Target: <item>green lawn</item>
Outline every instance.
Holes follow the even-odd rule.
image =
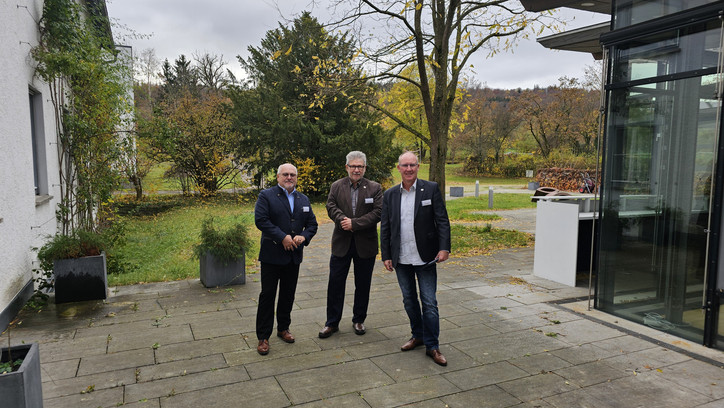
[[[479,180],[480,192],[487,191],[489,186],[505,186],[509,188],[523,188],[527,187],[528,179],[522,178],[505,178],[483,177],[461,176],[458,173],[463,164],[446,164],[446,184],[449,190],[449,186],[462,186],[466,192],[473,192],[475,188],[475,182]],[[429,164],[422,163],[420,167],[418,175],[421,179],[429,180]],[[392,172],[394,184],[399,184],[401,180],[399,172],[395,167]]]

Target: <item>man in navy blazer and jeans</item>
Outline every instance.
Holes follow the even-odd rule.
[[[439,315],[436,297],[436,286],[437,282],[436,263],[443,262],[448,259],[451,247],[450,225],[443,197],[437,183],[418,179],[419,162],[415,154],[408,151],[399,156],[397,167],[401,175],[402,183],[384,192],[380,232],[382,260],[386,269],[390,271],[395,270],[402,293],[404,306],[410,321],[412,336],[401,348],[402,351],[408,351],[424,344],[426,348],[426,354],[432,358],[435,363],[445,366],[448,362],[439,350]],[[419,302],[416,286],[416,279],[420,289]]]
[[[296,191],[297,177],[297,168],[287,162],[279,167],[277,173],[278,185],[262,191],[259,196],[255,208],[255,224],[261,232],[261,240],[259,258],[261,265],[261,292],[259,296],[256,324],[256,333],[259,341],[257,349],[259,354],[266,355],[269,351],[269,338],[273,330],[274,320],[274,306],[277,289],[279,285],[279,297],[276,310],[277,320],[277,336],[289,344],[295,341],[289,330],[291,320],[290,316],[294,301],[299,272],[299,267],[303,257],[303,247],[309,244],[312,238],[316,234],[318,225],[308,197]]]

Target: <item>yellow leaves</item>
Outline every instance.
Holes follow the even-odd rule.
[[[281,55],[281,50],[277,50],[272,56],[271,58],[273,61],[280,57]]]
[[[289,49],[286,51],[284,55],[288,55],[290,54],[292,50],[292,46],[290,45]]]
[[[417,4],[415,8],[415,9],[419,11],[422,7],[422,3],[421,2]]]
[[[301,68],[297,65],[295,65],[295,68],[290,72],[298,74],[301,72]]]

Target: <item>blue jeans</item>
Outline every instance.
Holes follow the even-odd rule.
[[[437,277],[435,264],[424,266],[417,266],[402,264],[397,264],[396,269],[397,279],[402,292],[404,306],[410,321],[412,336],[417,339],[422,339],[427,349],[430,350],[439,348],[439,315],[436,297],[436,285]],[[421,305],[417,295],[416,279],[419,286]]]

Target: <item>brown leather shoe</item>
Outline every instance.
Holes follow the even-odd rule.
[[[319,338],[327,338],[331,336],[331,335],[339,330],[338,327],[326,326],[318,333]]]
[[[422,339],[419,339],[412,337],[406,343],[401,346],[401,350],[404,351],[409,351],[415,349],[415,348],[424,344]]]
[[[261,341],[260,339],[257,348],[257,352],[261,355],[267,355],[269,352],[269,344],[267,339],[262,339]]]
[[[447,365],[447,361],[446,359],[439,350],[440,349],[430,349],[426,350],[426,355],[431,357],[435,363],[442,366],[446,366]]]
[[[353,326],[355,334],[359,335],[363,335],[366,333],[366,329],[363,323],[353,323]]]
[[[277,336],[287,343],[294,343],[295,339],[291,334],[289,330],[285,330],[283,331],[279,331],[277,332]]]

